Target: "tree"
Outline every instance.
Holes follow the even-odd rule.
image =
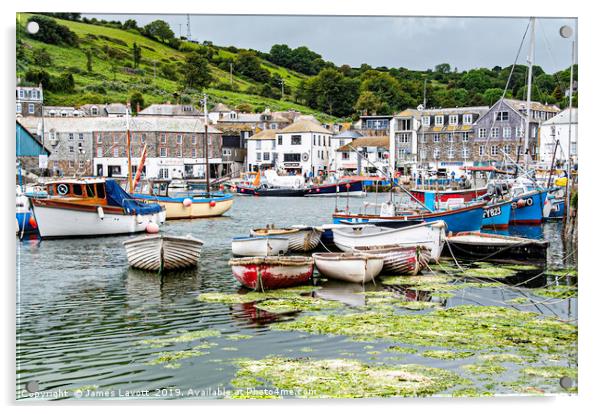
[[[253,112],[253,108],[250,104],[246,103],[240,103],[242,104],[238,104],[235,109],[238,111],[245,113],[249,113]]]
[[[129,19],[123,23],[123,29],[128,30],[132,29],[136,30],[140,29],[139,28],[136,21],[137,20]]]
[[[389,109],[399,109],[401,105],[400,96],[401,86],[397,80],[387,72],[381,72],[374,70],[368,70],[362,74],[361,78],[360,93],[367,91],[373,92]]]
[[[67,27],[59,24],[54,19],[43,16],[33,16],[28,19],[28,23],[34,20],[39,26],[38,32],[34,34],[30,34],[31,37],[42,42],[57,45],[63,44],[71,46],[76,46],[78,43],[77,35]]]
[[[502,98],[504,91],[503,89],[499,88],[489,88],[484,91],[483,96],[484,99],[486,104],[487,105],[491,106],[492,105],[500,99]],[[507,98],[509,94],[507,91],[506,96]]]
[[[213,79],[210,73],[209,64],[207,59],[199,53],[193,52],[186,57],[185,63],[182,67],[181,72],[182,73],[185,87],[189,87],[203,89],[209,86]]]
[[[144,107],[144,98],[142,94],[138,91],[133,91],[135,92],[131,93],[129,101],[133,112],[137,114],[138,108],[143,109]]]
[[[57,78],[51,80],[51,86],[50,90],[52,91],[66,93],[70,93],[74,92],[75,88],[75,84],[73,76],[71,73],[63,73]]]
[[[51,56],[46,49],[47,48],[38,48],[33,50],[33,60],[36,65],[43,67],[47,67],[52,65],[52,58]]]
[[[87,49],[85,50],[86,60],[86,64],[87,72],[91,73],[93,72],[92,59],[92,53],[91,49]]]
[[[380,113],[383,109],[385,105],[383,103],[377,95],[370,91],[363,91],[359,96],[354,107],[355,110],[363,114],[367,114],[368,115]]]
[[[244,76],[262,83],[267,83],[270,79],[270,72],[261,67],[261,62],[254,52],[247,51],[243,51],[238,54],[234,63],[234,71],[238,74]]]
[[[446,63],[442,63],[435,66],[435,72],[443,74],[447,74],[451,72],[451,68],[450,64]]]
[[[141,60],[141,48],[136,44],[138,43],[134,42],[132,48],[132,53],[133,67],[136,68],[138,67]]]
[[[336,69],[330,68],[325,68],[317,75],[304,81],[299,85],[297,93],[297,99],[301,100],[311,107],[328,113],[335,116],[347,116],[353,112],[353,107],[357,100],[358,94],[359,83],[356,79],[346,78]]]
[[[174,33],[166,22],[162,20],[156,20],[144,26],[144,31],[146,35],[155,38],[160,39],[163,43],[170,39],[174,38]]]
[[[564,94],[560,85],[557,85],[552,93],[553,98],[557,101],[555,102],[561,102],[564,97]]]
[[[29,69],[25,74],[25,80],[36,85],[42,84],[44,89],[49,89],[51,82],[51,77],[48,72],[43,70]]]

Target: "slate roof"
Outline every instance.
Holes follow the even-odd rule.
[[[389,136],[373,136],[369,137],[362,137],[358,138],[336,150],[340,152],[353,150],[353,148],[368,147],[389,148]]]
[[[288,126],[281,130],[281,133],[285,134],[288,133],[296,133],[311,132],[328,134],[332,134],[332,132],[325,128],[321,125],[314,122],[308,119],[301,119]]]

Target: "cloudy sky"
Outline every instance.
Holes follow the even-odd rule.
[[[273,44],[284,43],[292,47],[304,45],[338,65],[347,64],[355,67],[367,62],[372,66],[403,67],[419,70],[423,70],[444,62],[461,70],[479,67],[507,66],[513,63],[528,22],[528,18],[483,18],[379,17],[294,16],[224,16],[190,15],[192,38],[200,41],[209,40],[217,45],[250,48],[267,52]],[[556,18],[536,20],[536,36],[535,63],[550,72],[570,66],[571,40],[561,38],[558,32],[560,27],[567,24],[575,27],[576,19]],[[130,15],[97,14],[86,16],[123,21],[132,17],[142,26],[155,19],[167,20],[176,35],[186,35],[186,15]],[[528,36],[517,62],[526,64]]]

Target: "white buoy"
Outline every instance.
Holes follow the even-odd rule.
[[[155,234],[159,232],[159,227],[156,223],[152,222],[146,226],[146,232],[150,234]]]
[[[186,207],[190,207],[192,204],[192,200],[189,198],[185,198],[183,201],[183,205]]]

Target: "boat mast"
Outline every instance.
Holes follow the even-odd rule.
[[[208,140],[209,140],[208,133],[208,123],[207,100],[207,96],[208,95],[204,94],[203,102],[204,120],[204,126],[205,136],[204,145],[205,159],[206,169],[205,173],[206,177],[207,197],[210,198],[211,196],[210,184],[209,161],[209,152],[208,154],[209,149]]]
[[[528,60],[528,68],[527,91],[527,107],[525,123],[524,142],[525,147],[524,150],[524,156],[525,170],[528,175],[529,149],[529,135],[531,111],[531,100],[532,78],[532,70],[534,57],[535,35],[535,18],[531,16],[530,21],[530,46]]]
[[[132,179],[132,174],[131,153],[131,149],[130,126],[130,117],[129,119],[130,111],[130,104],[128,101],[126,108],[126,143],[127,149],[128,171],[128,183],[129,193],[133,193],[134,191]]]

